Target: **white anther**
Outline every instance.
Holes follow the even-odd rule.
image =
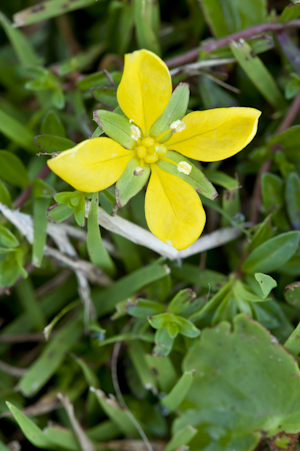
[[[178,171],[187,175],[189,175],[191,173],[192,167],[190,164],[185,161],[182,161],[178,163],[177,167]]]
[[[129,123],[133,123],[134,121],[134,119],[129,119]]]
[[[137,166],[134,171],[134,175],[137,176],[142,176],[145,170],[143,167],[139,166]]]
[[[133,125],[130,127],[131,131],[131,138],[135,140],[136,141],[138,141],[141,136],[141,131],[138,126]]]
[[[173,130],[173,133],[178,132],[179,132],[183,131],[186,127],[186,123],[180,120],[176,120],[170,125],[170,129]]]

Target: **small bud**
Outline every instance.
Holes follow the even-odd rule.
[[[146,169],[140,166],[137,166],[134,171],[134,176],[142,176],[145,170]]]
[[[170,128],[173,132],[174,133],[183,131],[186,127],[186,123],[180,120],[175,120],[170,126]]]
[[[131,125],[130,130],[131,128],[131,138],[135,140],[136,141],[138,141],[141,136],[141,130],[139,129],[140,128],[134,125]]]
[[[190,164],[184,161],[182,161],[178,163],[177,167],[178,171],[184,173],[184,174],[189,175],[191,173],[192,167]]]

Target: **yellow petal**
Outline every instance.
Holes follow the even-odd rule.
[[[133,119],[135,124],[139,126],[143,131],[144,135],[148,135],[151,127],[155,120],[160,116],[167,106],[171,97],[172,89],[171,78],[166,64],[155,54],[147,50],[141,50],[125,55],[125,63],[123,76],[117,92],[117,97],[119,105],[122,110],[129,119]]]
[[[126,149],[111,139],[100,137],[84,141],[73,148],[63,152],[53,159],[48,160],[48,165],[52,171],[76,189],[85,192],[94,192],[102,190],[110,186],[117,181],[125,169],[128,162],[135,154],[134,152]]]
[[[169,141],[165,145],[170,149],[175,150],[184,155],[193,159],[208,162],[218,161],[228,158],[242,150],[253,138],[256,134],[258,121],[261,112],[252,108],[246,108],[232,107],[193,112],[184,117],[182,121],[186,123],[186,127],[182,132],[174,133]]]
[[[155,163],[152,167],[152,172],[148,188],[146,193],[145,206],[146,218],[150,231],[163,241],[179,250],[187,248],[190,245],[198,238],[204,228],[206,216],[199,197],[195,191],[188,183],[173,175],[160,170]]]

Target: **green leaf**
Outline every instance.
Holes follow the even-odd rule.
[[[87,194],[79,191],[73,191],[69,192],[65,192],[57,193],[54,198],[58,203],[65,204],[71,209],[72,209],[75,215],[75,219],[78,225],[82,227],[85,225],[85,195]],[[61,213],[68,215],[68,210],[67,209]]]
[[[188,425],[183,428],[175,433],[164,449],[164,451],[170,451],[182,449],[185,449],[188,444],[198,432],[195,428],[190,425]]]
[[[298,145],[299,141],[300,125],[295,125],[283,132],[274,136],[267,144],[269,150],[275,152],[279,150],[283,151],[286,157],[293,162],[297,164],[299,156],[299,150]]]
[[[16,287],[16,292],[20,303],[23,307],[24,311],[26,311],[30,315],[31,325],[33,329],[41,332],[46,325],[46,318],[42,310],[39,302],[36,298],[34,287],[30,279],[26,279],[21,281]]]
[[[0,226],[0,246],[2,247],[13,248],[18,246],[19,244],[19,242],[13,233],[7,228],[1,225]]]
[[[14,27],[18,27],[35,23],[44,20],[58,16],[65,13],[89,6],[94,3],[94,0],[74,0],[69,3],[65,3],[60,0],[50,0],[45,3],[40,3],[16,13],[13,17],[14,21]]]
[[[299,244],[299,240],[300,236],[299,232],[293,231],[285,233],[268,240],[255,249],[247,258],[242,265],[242,270],[248,273],[259,272],[268,273],[281,268],[295,253]]]
[[[78,88],[82,90],[89,90],[94,87],[98,87],[102,86],[109,85],[111,84],[109,79],[106,74],[106,72],[102,72],[100,71],[86,76],[81,80],[76,83]],[[109,73],[110,76],[114,83],[118,84],[120,83],[122,74],[119,72],[114,71],[114,72]]]
[[[99,200],[98,193],[94,193],[90,204],[90,208],[88,217],[87,238],[87,247],[90,258],[92,263],[100,268],[105,272],[110,275],[115,275],[116,269],[113,261],[106,250],[103,245],[101,236],[100,232],[100,228],[98,224],[98,210]]]
[[[153,316],[164,312],[164,305],[157,302],[152,301],[144,299],[138,299],[137,305],[130,302],[129,304],[129,301],[125,307],[128,314],[137,318],[147,319],[149,316]]]
[[[60,366],[71,347],[75,345],[82,332],[81,321],[73,318],[72,320],[63,326],[46,346],[42,352],[19,382],[18,389],[22,392],[24,396],[32,396],[40,391]]]
[[[266,298],[272,290],[274,288],[277,286],[277,282],[271,276],[261,273],[255,273],[255,278],[257,281],[262,291],[264,299],[265,298]]]
[[[63,109],[65,105],[65,99],[64,94],[62,88],[58,88],[53,91],[51,96],[52,104],[58,109]]]
[[[266,0],[254,0],[249,3],[242,0],[227,0],[225,3],[221,0],[200,0],[200,3],[203,9],[204,15],[209,25],[212,29],[214,34],[217,38],[228,35],[246,28],[254,26],[267,20],[267,4]]]
[[[285,107],[285,101],[271,74],[259,57],[254,54],[249,44],[245,42],[241,43],[233,42],[230,47],[234,56],[242,68],[259,91],[273,107],[280,110]]]
[[[11,197],[9,192],[7,188],[4,183],[0,180],[0,202],[8,206],[9,208],[11,205]]]
[[[134,197],[145,185],[149,177],[150,171],[149,165],[142,168],[139,165],[139,160],[136,158],[132,158],[128,163],[124,171],[121,176],[118,180],[115,188],[117,204],[121,207],[124,207],[132,197]]]
[[[25,257],[23,247],[9,249],[4,247],[4,253],[9,252],[0,259],[0,287],[9,287],[15,284],[15,283],[21,275],[24,278],[26,278],[28,274],[27,273],[23,266]]]
[[[167,265],[160,265],[157,261],[139,269],[119,279],[111,286],[93,294],[94,303],[98,316],[102,316],[113,311],[116,304],[121,301],[132,296],[133,294],[137,292],[142,288],[166,276],[170,271]]]
[[[101,407],[105,413],[116,426],[120,430],[127,436],[131,436],[135,437],[138,435],[135,426],[128,415],[126,410],[123,410],[114,397],[108,398],[102,390],[98,389],[97,390],[91,387],[92,391],[94,392]]]
[[[159,4],[153,0],[145,2],[142,0],[134,0],[134,16],[136,35],[139,48],[144,48],[153,52],[157,54],[157,55],[161,55],[161,49],[158,40],[155,28],[154,19],[155,14],[157,13],[156,9],[159,8]]]
[[[66,138],[66,135],[65,128],[58,114],[53,110],[49,110],[45,115],[41,124],[41,134],[44,135],[53,135],[61,137]]]
[[[168,394],[162,399],[161,404],[166,408],[168,412],[172,412],[176,410],[180,405],[184,399],[191,386],[193,379],[195,371],[193,370],[184,372],[180,379],[178,380],[176,384]]]
[[[177,266],[172,267],[172,275],[179,279],[208,289],[210,285],[214,289],[223,285],[226,281],[226,277],[222,274],[216,271],[208,270],[201,270],[198,266],[183,262],[181,268],[175,267]]]
[[[14,154],[8,151],[2,150],[0,152],[0,177],[7,182],[13,185],[21,188],[25,188],[29,184],[29,180],[26,169],[20,158]]]
[[[27,129],[23,124],[13,117],[4,111],[0,109],[0,132],[4,135],[9,139],[17,144],[21,147],[31,152],[35,152],[36,148],[33,141],[34,136],[32,132]]]
[[[54,426],[50,426],[43,429],[43,433],[45,437],[49,439],[53,444],[51,449],[55,448],[67,450],[72,451],[81,451],[81,450],[75,435],[72,430]]]
[[[129,119],[116,113],[104,110],[96,110],[93,114],[94,120],[109,137],[120,144],[127,149],[133,149],[137,144],[135,140],[131,136],[131,125]]]
[[[298,310],[300,310],[300,282],[296,281],[286,286],[284,292],[284,297],[287,303],[289,304]]]
[[[286,181],[285,196],[285,203],[290,221],[292,225],[293,229],[300,229],[300,201],[299,203],[300,197],[300,178],[297,173],[291,172],[288,176]]]
[[[273,236],[275,232],[273,226],[272,228],[271,219],[272,215],[268,215],[263,222],[258,225],[252,238],[246,249],[247,252],[253,250],[261,244],[268,240],[269,239]]]
[[[162,114],[158,118],[151,127],[150,131],[150,135],[155,138],[156,138],[164,132],[169,129],[171,124],[177,120],[181,120],[185,116],[188,104],[189,98],[189,85],[186,83],[180,83],[175,89],[172,94],[168,105]],[[172,131],[162,138],[159,142],[163,143],[167,140],[172,136]]]
[[[25,436],[34,446],[38,448],[49,449],[54,449],[53,443],[47,438],[39,427],[35,423],[12,404],[10,402],[6,402],[6,403],[14,418],[18,424]]]
[[[156,382],[153,374],[145,358],[145,351],[143,345],[140,341],[132,341],[128,343],[128,353],[131,361],[137,373],[142,384],[147,390],[152,390],[155,394],[157,391]]]
[[[187,319],[183,317],[179,316],[176,315],[176,319],[179,324],[178,325],[178,329],[180,334],[186,337],[191,338],[195,338],[199,336],[200,335],[200,331],[192,322]]]
[[[199,93],[203,103],[205,109],[224,108],[238,106],[238,103],[232,94],[230,94],[228,90],[221,88],[217,83],[217,79],[211,78],[211,75],[207,74],[208,75],[199,76]]]
[[[300,322],[288,338],[284,344],[284,346],[287,350],[290,353],[296,357],[298,357],[300,352],[300,342],[299,338],[300,332]]]
[[[254,450],[262,437],[278,434],[281,430],[287,433],[294,433],[299,430],[300,410],[299,403],[294,403],[300,391],[300,371],[294,358],[285,351],[263,326],[247,317],[244,313],[234,317],[233,329],[229,323],[224,322],[213,328],[206,328],[203,332],[200,340],[197,340],[184,359],[183,366],[184,371],[196,370],[192,384],[181,406],[181,415],[172,425],[175,433],[190,423],[199,431],[193,440],[193,450],[200,449],[204,434],[216,451],[222,451],[226,448],[242,451]]]
[[[147,354],[145,357],[147,364],[151,369],[153,373],[162,392],[169,392],[176,383],[177,379],[177,374],[173,364],[169,357],[159,357]]]
[[[178,314],[183,312],[195,298],[196,297],[196,293],[194,293],[191,289],[187,288],[178,292],[168,305],[168,311],[170,311]]]
[[[179,177],[190,184],[196,191],[200,193],[204,196],[210,199],[215,199],[218,194],[215,188],[202,172],[188,159],[184,157],[176,152],[172,151],[168,151],[166,155],[167,158],[177,163],[177,164],[173,164],[163,159],[159,159],[157,163],[160,168],[166,172],[170,173]],[[178,163],[185,162],[191,167],[191,172],[187,175],[182,172],[178,170]]]
[[[77,144],[70,140],[69,139],[58,136],[47,134],[42,134],[44,135],[39,135],[35,137],[34,136],[34,140],[37,145],[43,152],[50,153],[63,151],[72,148]]]
[[[36,65],[40,64],[40,59],[36,55],[35,51],[27,37],[19,30],[15,29],[10,22],[2,12],[0,12],[0,22],[9,40],[10,41],[19,60],[23,65]]]
[[[67,219],[71,216],[72,216],[74,212],[73,208],[70,208],[68,205],[64,204],[59,204],[61,205],[56,205],[55,208],[49,207],[47,211],[47,216],[49,217],[55,222],[59,223]]]
[[[279,17],[278,22],[285,23],[289,22],[292,20],[297,19],[300,15],[300,4],[297,2],[293,3],[291,3],[286,6]]]
[[[171,336],[167,326],[166,326],[157,330],[155,334],[155,344],[156,344],[153,351],[153,354],[157,356],[164,357],[169,355],[172,349],[174,340]]]
[[[102,103],[110,107],[115,108],[118,106],[118,103],[116,95],[116,89],[113,87],[95,87],[90,90],[92,95],[97,101]]]
[[[88,386],[92,386],[99,389],[100,385],[99,380],[95,373],[85,361],[81,358],[73,354],[72,356],[81,369],[83,373],[86,382]]]
[[[239,187],[239,183],[238,180],[237,180],[225,173],[220,171],[211,170],[207,170],[204,172],[206,177],[214,183],[226,189],[227,190],[231,190],[235,189]]]

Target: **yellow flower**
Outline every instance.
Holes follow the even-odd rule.
[[[153,126],[168,106],[172,92],[171,78],[167,66],[159,57],[147,50],[141,50],[125,56],[125,64],[123,76],[117,92],[119,106],[128,119],[129,134],[126,139],[127,147],[112,139],[104,137],[95,138],[83,142],[48,161],[49,167],[58,175],[76,189],[85,192],[94,192],[102,190],[114,184],[122,175],[126,168],[130,168],[130,176],[139,179],[151,172],[145,200],[146,219],[151,232],[163,241],[179,250],[187,247],[199,237],[205,225],[205,213],[196,190],[184,178],[189,176],[193,166],[183,158],[176,162],[168,156],[174,151],[186,157],[206,162],[218,161],[232,156],[244,148],[253,138],[257,130],[257,123],[261,112],[252,108],[223,108],[205,111],[197,111],[172,120],[159,136],[153,132]],[[176,169],[175,173],[166,172],[162,168],[165,162],[172,163]]]

